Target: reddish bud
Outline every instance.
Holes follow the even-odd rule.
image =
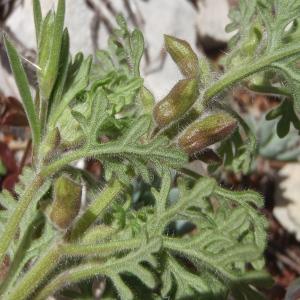
[[[199,72],[199,68],[198,57],[192,49],[190,45],[185,41],[165,34],[165,46],[167,51],[171,56],[174,61],[178,66],[180,70],[183,75],[189,78],[194,78],[198,76]]]
[[[199,121],[192,123],[182,134],[179,138],[178,143],[181,148],[186,152],[191,155],[199,152],[209,146],[226,138],[232,134],[237,127],[237,122],[234,118],[229,115],[225,113],[218,113],[207,117]]]
[[[156,122],[159,127],[164,127],[177,120],[184,116],[185,113],[190,109],[197,99],[199,94],[197,80],[195,79],[184,79],[186,80],[181,80],[176,84],[165,98],[155,105],[154,110],[154,118]]]

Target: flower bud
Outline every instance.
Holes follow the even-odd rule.
[[[186,152],[191,155],[196,153],[211,145],[224,139],[232,134],[237,127],[237,122],[234,118],[229,115],[225,113],[218,113],[207,117],[199,121],[192,123],[183,133],[179,138],[178,143],[180,147]]]
[[[154,118],[156,122],[159,127],[164,127],[168,125],[172,122],[177,120],[184,116],[184,115],[191,107],[197,99],[199,94],[198,91],[198,85],[196,79],[185,79],[179,81],[172,89],[166,97],[158,103],[156,105],[154,108]]]
[[[52,204],[50,215],[50,219],[57,227],[61,229],[65,229],[69,227],[76,216],[77,216],[80,209],[81,199],[81,186],[73,181],[69,178],[65,176],[62,176],[55,180],[54,187],[54,200]]]
[[[192,49],[190,45],[185,41],[165,34],[165,44],[167,52],[169,53],[174,61],[178,66],[182,74],[188,78],[194,78],[198,76],[199,70],[198,61],[198,57]]]
[[[56,126],[54,129],[50,131],[44,144],[42,145],[41,152],[43,154],[45,162],[51,160],[52,156],[53,156],[56,149],[59,145],[61,141],[61,137],[59,129]]]
[[[260,42],[262,38],[262,34],[261,29],[256,26],[254,26],[249,32],[249,37],[244,43],[241,47],[242,55],[247,56],[249,56],[254,55],[255,51],[259,45]]]

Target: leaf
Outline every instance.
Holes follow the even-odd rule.
[[[134,78],[125,81],[121,83],[113,89],[109,89],[109,92],[107,96],[110,101],[110,103],[114,105],[113,110],[116,114],[120,112],[126,107],[132,104],[133,99],[134,99],[141,88],[143,84],[143,79],[134,77]]]
[[[76,56],[73,63],[69,66],[68,71],[68,75],[66,79],[66,82],[64,86],[64,91],[61,97],[60,101],[56,100],[50,116],[50,127],[54,127],[59,118],[61,117],[68,106],[73,99],[81,92],[87,87],[89,80],[89,74],[91,66],[92,61],[92,57],[90,56],[84,60],[82,54],[78,53]]]
[[[38,203],[45,195],[49,190],[51,184],[50,180],[46,180],[38,190],[31,200],[27,210],[26,210],[18,224],[18,234],[12,242],[8,252],[8,255],[11,262],[9,271],[1,286],[1,294],[4,298],[8,297],[7,293],[11,292],[11,288],[24,272],[25,268],[31,260],[41,255],[48,245],[49,241],[53,239],[54,235],[53,231],[48,229],[44,236],[40,236],[41,232],[39,231],[44,220],[42,215],[37,206]],[[5,218],[0,218],[0,229],[3,230],[2,227],[6,225],[18,204],[12,195],[7,192],[2,192],[0,195],[0,200],[2,197],[2,203],[5,204],[6,209],[4,213]],[[28,168],[24,168],[18,183],[15,188],[15,192],[19,198],[23,197],[26,187],[30,185],[34,179],[35,172]],[[42,244],[38,244],[39,238]],[[35,251],[33,251],[32,247],[36,247]],[[45,241],[47,238],[47,244]]]
[[[191,190],[183,184],[180,185],[180,197],[173,205],[166,206],[167,191],[171,181],[165,180],[169,177],[164,177],[160,193],[154,192],[157,202],[156,206],[160,207],[159,212],[147,221],[148,234],[151,236],[157,234],[160,229],[163,236],[163,247],[165,255],[165,262],[162,268],[162,296],[169,296],[175,285],[176,295],[175,299],[188,296],[210,299],[225,299],[227,294],[226,290],[233,288],[232,291],[241,290],[247,299],[253,299],[243,289],[249,291],[247,285],[254,281],[255,275],[251,279],[246,266],[256,260],[262,258],[266,240],[265,228],[266,224],[265,220],[260,216],[252,205],[259,207],[263,205],[262,197],[253,191],[239,192],[234,192],[219,188],[211,178],[201,178]],[[192,236],[176,237],[169,237],[165,235],[165,226],[176,220],[185,220],[191,222],[197,226]],[[212,195],[218,199],[218,208],[212,209],[209,199]],[[245,279],[243,285],[236,284],[241,278]],[[256,276],[265,276],[264,272],[257,271]],[[186,259],[193,265],[187,268],[185,264]]]
[[[139,76],[141,74],[140,73],[139,69],[142,56],[144,52],[144,40],[142,32],[136,29],[132,32],[131,37],[132,57],[133,57],[134,71],[135,76]]]
[[[276,130],[276,120],[265,120],[263,115],[262,120],[251,120],[251,126],[255,129],[258,142],[258,151],[259,155],[268,159],[286,161],[298,161],[300,157],[300,151],[298,146],[299,142],[299,135],[296,129],[291,129],[290,134],[283,138],[278,137]]]
[[[298,19],[300,15],[300,3],[296,0],[285,0],[281,1],[271,0],[269,1],[262,0],[252,1],[250,5],[247,1],[242,1],[240,7],[240,13],[237,9],[232,15],[233,19],[237,18],[240,27],[235,26],[234,28],[238,29],[238,34],[240,41],[240,46],[251,40],[251,33],[248,24],[251,17],[251,23],[256,25],[254,26],[261,36],[257,41],[254,53],[250,54],[247,59],[250,63],[256,57],[266,57],[284,49],[288,52],[291,47],[299,48],[299,24]],[[289,131],[291,122],[299,130],[300,121],[297,115],[300,109],[299,98],[300,94],[299,89],[300,76],[299,63],[299,52],[293,55],[269,63],[266,69],[260,75],[261,78],[257,83],[254,77],[248,79],[248,86],[259,92],[275,94],[283,98],[281,105],[268,115],[268,119],[281,115],[285,117],[280,119],[277,126],[279,137],[285,137]],[[242,56],[234,58],[240,54],[238,54],[242,47],[237,50],[234,50],[231,55],[237,64],[241,64]],[[228,67],[234,62],[231,58],[227,62]],[[292,99],[292,105],[287,103]],[[236,47],[236,40],[232,47]],[[243,23],[245,19],[247,23]]]
[[[122,258],[114,260],[108,261],[105,265],[104,273],[111,279],[121,299],[134,299],[132,292],[129,289],[120,276],[120,274],[129,273],[135,276],[141,280],[144,284],[150,288],[154,288],[156,284],[156,280],[153,274],[146,267],[142,266],[141,262],[147,262],[151,265],[154,263],[153,260],[154,259],[153,254],[159,251],[162,242],[158,239],[153,239],[148,242],[145,242],[138,250],[128,254]]]
[[[107,103],[106,95],[100,87],[95,93],[88,96],[92,98],[90,105],[89,111],[89,115],[87,117],[78,111],[73,110],[72,113],[73,116],[77,121],[80,125],[85,136],[87,141],[87,145],[90,146],[96,145],[99,141],[99,131],[105,120],[106,115]]]
[[[39,39],[41,26],[42,20],[42,14],[40,2],[39,0],[33,0],[33,11],[35,27],[36,35],[36,39],[38,45],[39,43]]]
[[[241,0],[238,6],[230,10],[229,17],[231,19],[231,23],[226,26],[226,32],[230,33],[231,32],[238,30],[238,32],[231,38],[230,45],[235,45],[240,39],[242,37],[247,34],[247,33],[250,29],[249,24],[251,24],[251,20],[254,16],[257,5],[257,1],[255,0],[250,2],[246,0]]]
[[[149,172],[149,167],[155,170],[159,173],[166,168],[180,168],[186,161],[186,157],[184,153],[177,148],[170,146],[168,139],[162,138],[158,138],[148,141],[145,134],[148,134],[151,117],[147,116],[142,116],[131,125],[131,128],[125,131],[124,135],[115,141],[106,143],[99,146],[100,155],[96,156],[101,160],[101,157],[106,157],[104,162],[109,171],[107,178],[108,181],[113,173],[118,174],[118,178],[125,183],[126,183],[129,178],[126,174],[132,167],[136,176],[141,175],[148,183],[151,176]],[[113,162],[118,158],[119,159],[117,164]],[[103,154],[103,150],[108,153],[107,154]]]
[[[62,43],[60,56],[59,71],[56,83],[53,90],[53,95],[51,99],[50,107],[53,106],[57,105],[61,100],[64,90],[65,85],[67,78],[69,65],[70,63],[69,44],[70,43],[69,38],[69,34],[67,29],[65,29],[63,33],[62,39]]]
[[[16,50],[6,37],[4,35],[4,42],[8,56],[9,60],[19,92],[21,96],[24,107],[29,123],[32,133],[33,145],[35,146],[39,144],[40,138],[40,125],[37,114],[35,110],[34,103],[31,94],[28,79],[20,59]]]
[[[169,292],[170,293],[174,283],[177,283],[177,286],[175,299],[180,299],[188,296],[192,297],[197,297],[197,290],[202,294],[209,294],[210,290],[205,281],[200,277],[184,268],[173,256],[167,254],[166,262],[163,266],[164,270],[162,277],[162,281],[163,285],[162,290],[162,297],[168,297]]]
[[[91,82],[93,82],[93,88],[95,89],[100,86],[106,91],[110,104],[110,115],[120,114],[117,119],[128,117],[132,117],[134,114],[138,114],[144,108],[136,105],[141,97],[140,93],[143,87],[143,80],[140,76],[140,63],[144,50],[144,39],[142,33],[136,29],[132,32],[129,31],[125,20],[122,16],[118,16],[117,21],[119,28],[114,31],[109,40],[108,50],[101,50],[97,51],[97,62],[93,66],[91,74]]]
[[[59,62],[62,42],[65,11],[65,0],[58,0],[57,9],[56,13],[49,14],[49,19],[46,18],[43,22],[42,28],[46,28],[41,32],[42,39],[40,39],[39,48],[39,53],[41,53],[39,60],[39,65],[41,69],[39,76],[39,83],[41,94],[42,99],[48,100],[50,96],[58,74],[59,66]]]

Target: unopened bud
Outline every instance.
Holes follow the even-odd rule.
[[[185,113],[190,109],[197,99],[199,94],[197,80],[195,79],[185,79],[179,81],[172,89],[166,97],[158,103],[156,105],[154,108],[154,118],[156,122],[159,127],[164,127],[177,120],[184,116]]]
[[[178,143],[180,147],[186,152],[191,155],[199,152],[209,146],[224,139],[232,134],[237,127],[237,122],[234,118],[227,114],[223,113],[218,113],[207,117],[199,121],[192,123],[183,133],[179,138]]]
[[[165,34],[165,46],[167,51],[171,56],[174,61],[178,66],[180,70],[183,75],[189,78],[193,78],[197,77],[199,72],[199,68],[198,57],[192,49],[190,45],[185,41]]]
[[[59,129],[56,126],[54,129],[50,131],[45,142],[42,146],[41,152],[42,152],[44,156],[44,160],[47,161],[51,160],[52,156],[53,156],[56,149],[59,145],[61,141],[61,137]]]
[[[61,138],[60,132],[58,128],[56,126],[50,133],[48,137],[47,142],[51,148],[55,148],[56,147],[60,144]]]
[[[51,208],[50,218],[54,225],[61,229],[65,229],[69,227],[77,215],[80,209],[81,199],[81,186],[66,176],[62,176],[55,180],[54,187],[54,200],[52,204],[52,210]]]
[[[241,47],[242,54],[246,56],[248,56],[253,55],[259,44],[262,38],[262,33],[258,27],[253,27],[250,31],[249,33],[249,37]]]

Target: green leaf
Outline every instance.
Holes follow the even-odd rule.
[[[39,44],[39,40],[41,27],[42,21],[42,14],[40,2],[39,0],[33,0],[33,11],[35,27],[36,37],[37,45]]]
[[[53,90],[53,95],[51,100],[50,107],[56,106],[61,100],[63,94],[68,73],[68,69],[70,62],[69,46],[70,41],[69,40],[69,34],[67,29],[65,29],[63,33],[62,42],[61,53],[60,55],[59,72],[56,83]]]
[[[20,221],[18,238],[14,240],[13,244],[10,248],[10,256],[13,258],[17,250],[20,245],[25,234],[26,234],[27,228],[35,219],[39,213],[36,207],[38,202],[45,194],[49,190],[50,186],[50,181],[46,181],[41,187],[38,192],[32,200],[30,204],[28,209]],[[18,203],[14,197],[11,193],[7,191],[3,191],[0,195],[0,203],[6,210],[6,220],[8,220],[10,216],[15,210],[18,204]],[[24,168],[23,172],[20,176],[20,180],[18,184],[17,184],[15,188],[15,192],[19,197],[23,197],[22,196],[24,192],[24,187],[29,186],[34,178],[34,171],[28,168]]]
[[[45,32],[42,31],[43,40],[42,38],[39,46],[39,50],[42,54],[39,60],[41,70],[40,75],[40,86],[42,99],[48,100],[50,96],[58,74],[59,64],[60,55],[62,42],[64,21],[65,13],[65,0],[58,0],[57,9],[56,13],[52,13],[50,18],[44,20],[45,26],[43,23],[43,27],[47,28]],[[45,33],[50,34],[45,37]],[[52,20],[48,23],[47,20]]]
[[[87,97],[92,97],[90,104],[89,111],[89,115],[86,117],[78,111],[73,110],[72,113],[73,116],[77,121],[79,123],[86,138],[87,145],[90,147],[99,143],[99,132],[107,115],[106,111],[108,102],[105,93],[100,87],[93,95],[92,93]]]
[[[276,128],[277,120],[265,120],[263,115],[261,120],[251,120],[251,126],[255,129],[258,142],[258,151],[259,155],[265,158],[273,160],[290,161],[298,161],[300,157],[300,150],[298,146],[299,139],[299,135],[297,129],[291,129],[288,135],[283,138],[278,137]],[[270,116],[275,111],[278,107],[270,112]]]
[[[175,283],[177,284],[176,289],[176,294],[175,299],[180,299],[188,296],[192,297],[197,297],[197,291],[201,294],[210,294],[210,288],[202,278],[196,274],[192,273],[180,264],[174,257],[169,254],[166,254],[166,261],[164,265],[163,264],[164,271],[162,275],[162,281],[163,285],[161,293],[163,297],[167,297],[172,290],[171,290]]]
[[[31,129],[34,148],[38,146],[40,142],[40,125],[31,94],[28,79],[24,69],[22,63],[16,50],[9,40],[4,36],[4,42],[12,70],[24,107],[29,124]]]
[[[64,91],[60,101],[55,101],[55,104],[51,112],[50,119],[50,126],[51,128],[55,127],[57,121],[61,117],[68,106],[73,99],[81,92],[87,87],[89,80],[89,74],[91,66],[92,61],[92,57],[90,56],[83,61],[83,55],[80,53],[76,55],[73,63],[69,66],[68,71],[68,75],[65,82]]]
[[[278,106],[272,110],[266,115],[266,119],[268,120],[272,120],[277,118],[280,117],[280,119],[278,123],[277,124],[277,133],[280,138],[287,136],[290,131],[290,125],[293,124],[294,128],[296,128],[299,132],[300,130],[300,121],[298,117],[295,112],[292,102],[290,100],[286,99]]]
[[[142,56],[144,52],[144,40],[142,32],[136,29],[132,32],[131,36],[131,40],[132,54],[134,66],[134,74],[135,76],[139,76],[140,74],[139,67],[140,69],[140,63]]]
[[[238,50],[233,50],[227,63],[228,68],[232,65],[234,58],[236,64],[243,63],[244,58],[241,57],[239,53],[244,45],[251,40],[251,30],[255,28],[261,34],[261,38],[256,41],[256,48],[254,52],[247,57],[248,64],[258,57],[269,56],[283,49],[287,52],[289,48],[294,47],[300,49],[299,44],[299,35],[300,29],[298,19],[300,16],[300,4],[298,0],[285,0],[281,1],[273,0],[267,1],[261,0],[251,1],[251,5],[246,1],[242,1],[240,5],[240,9],[232,13],[232,19],[240,26],[235,26],[234,29],[238,29],[238,38],[240,47],[237,47],[237,39],[231,46]],[[260,75],[262,83],[257,86],[255,82],[255,78],[249,78],[249,87],[264,93],[269,93],[277,95],[281,97],[285,100],[292,100],[294,113],[287,113],[283,106],[287,107],[287,101],[284,101],[277,112],[286,118],[280,119],[277,127],[277,131],[280,137],[284,137],[289,132],[290,124],[292,122],[297,129],[300,123],[296,115],[300,110],[300,98],[299,85],[300,81],[299,58],[299,51],[295,54],[269,63]],[[269,113],[268,118],[274,118]],[[247,24],[254,24],[252,27]],[[275,110],[272,114],[275,116]]]
[[[160,192],[154,192],[158,213],[147,221],[148,234],[151,236],[157,234],[160,229],[165,234],[165,225],[177,220],[185,220],[193,223],[197,227],[192,236],[188,236],[173,238],[164,235],[163,243],[165,258],[162,268],[162,293],[163,297],[170,296],[175,284],[177,298],[190,296],[208,299],[226,299],[228,289],[236,290],[244,288],[248,289],[248,284],[254,283],[255,276],[251,277],[247,270],[247,264],[262,258],[266,240],[265,228],[266,223],[253,206],[260,207],[264,204],[261,196],[253,191],[239,192],[234,192],[220,188],[211,178],[200,178],[192,188],[188,188],[184,181],[180,186],[180,196],[174,204],[167,206],[168,189],[171,185],[167,175],[163,180]],[[213,209],[210,202],[209,197],[219,200],[217,206]],[[195,267],[187,267],[184,263],[187,259]],[[264,272],[256,272],[256,278],[263,277]],[[243,286],[236,284],[242,278],[244,278]]]

